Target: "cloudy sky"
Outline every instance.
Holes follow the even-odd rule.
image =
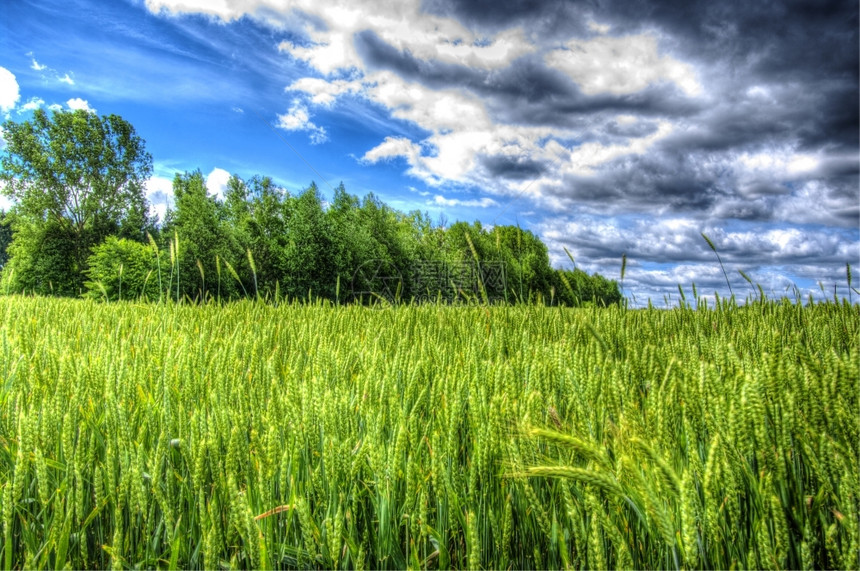
[[[726,279],[701,233],[709,235],[720,253],[736,295],[750,292],[738,269],[777,297],[798,289],[821,297],[819,281],[832,296],[834,284],[846,295],[845,263],[860,266],[860,198],[858,194],[858,2],[770,2],[602,0],[79,0],[4,0],[0,6],[0,115],[18,122],[38,107],[83,109],[119,114],[135,126],[156,161],[149,195],[155,211],[164,212],[173,173],[200,168],[208,177],[210,192],[219,193],[229,173],[268,175],[294,193],[315,181],[327,197],[339,182],[359,197],[372,191],[396,209],[427,211],[434,220],[479,220],[485,225],[520,224],[547,242],[554,265],[569,267],[565,246],[581,268],[618,280],[624,253],[628,257],[624,291],[640,303],[678,298],[678,285],[727,294]]]

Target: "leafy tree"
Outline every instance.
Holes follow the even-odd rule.
[[[3,211],[0,211],[0,270],[6,265],[8,258],[8,247],[11,243],[12,239],[11,219],[7,217],[7,213]]]
[[[204,177],[200,170],[175,175],[173,183],[175,209],[169,212],[162,231],[168,251],[172,240],[179,239],[179,250],[169,277],[170,287],[169,296],[177,298],[177,285],[180,299],[186,296],[192,299],[202,299],[219,293],[228,298],[246,285],[237,285],[233,277],[226,272],[226,263],[233,267],[245,254],[228,228],[226,208],[214,197],[208,194]]]
[[[105,297],[109,300],[145,298],[151,300],[158,300],[160,296],[156,255],[156,250],[153,246],[127,239],[110,236],[102,243],[93,248],[93,252],[88,261],[88,273],[90,280],[85,283],[88,290],[87,296],[99,299]]]
[[[142,239],[147,222],[144,183],[152,171],[152,158],[145,150],[144,142],[129,123],[117,115],[99,116],[86,111],[56,111],[50,117],[42,110],[37,110],[31,120],[19,123],[9,120],[2,124],[7,145],[0,159],[0,179],[3,183],[3,193],[16,201],[12,223],[15,245],[11,250],[10,266],[15,267],[17,257],[21,260],[18,275],[39,284],[38,291],[45,291],[44,283],[50,283],[54,292],[75,293],[81,289],[91,248],[109,235],[117,234]],[[48,267],[43,257],[50,254],[45,248],[59,249],[69,259],[59,267]]]
[[[246,182],[234,174],[228,182],[225,205],[230,230],[241,249],[247,253],[250,249],[251,257],[237,260],[237,272],[246,276],[256,275],[257,285],[262,295],[273,295],[278,284],[283,283],[283,277],[287,272],[285,265],[285,256],[288,239],[287,219],[289,215],[287,201],[289,195],[285,190],[275,185],[271,178],[255,176]],[[245,287],[254,288],[253,279]],[[255,268],[251,269],[250,260],[254,260]]]
[[[13,240],[8,248],[9,259],[3,270],[3,285],[12,291],[46,295],[76,296],[82,293],[84,276],[80,272],[75,260],[76,242],[68,227],[60,225],[55,219],[36,223],[25,217],[18,216],[12,213]]]
[[[505,291],[486,291],[493,298],[504,298],[511,302],[517,301],[524,302],[533,301],[539,296],[548,301],[551,297],[553,272],[550,264],[546,246],[533,233],[514,226],[495,226],[489,232],[477,221],[470,225],[464,222],[458,222],[441,232],[441,239],[436,239],[443,259],[451,263],[470,262],[501,262],[505,269]]]
[[[287,199],[287,241],[284,252],[285,291],[288,295],[305,299],[310,293],[331,299],[334,297],[337,276],[333,262],[333,250],[330,226],[322,207],[322,199],[316,185],[312,183],[310,187],[297,196]]]
[[[364,223],[359,198],[346,192],[342,182],[335,190],[333,199],[326,212],[331,241],[335,285],[340,280],[339,298],[346,300],[353,287],[353,281],[362,266],[367,263],[371,263],[379,253],[377,241],[373,237],[370,226]]]
[[[498,251],[498,255],[506,264],[507,274],[506,279],[511,301],[518,300],[522,302],[533,301],[539,294],[546,302],[552,298],[553,270],[550,264],[547,248],[539,238],[530,231],[514,226],[495,226],[490,235],[491,246]]]

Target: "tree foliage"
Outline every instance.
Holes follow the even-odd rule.
[[[15,235],[10,264],[25,281],[18,284],[21,290],[33,285],[35,291],[46,292],[45,284],[62,283],[53,293],[75,294],[80,291],[91,248],[112,235],[141,239],[147,223],[147,209],[143,187],[152,170],[152,159],[132,125],[116,115],[99,116],[86,111],[56,111],[50,116],[41,109],[34,112],[32,119],[20,123],[8,120],[2,125],[7,146],[0,157],[0,180],[3,184],[3,193],[15,201],[12,225]],[[66,274],[60,275],[42,258],[48,251],[59,251],[69,259],[61,265]]]
[[[7,213],[3,211],[0,211],[0,270],[6,265],[8,258],[8,248],[12,241],[12,235],[11,220],[7,217]]]
[[[552,269],[546,246],[534,233],[514,226],[485,227],[479,222],[434,223],[421,211],[404,213],[392,208],[371,193],[362,198],[349,194],[341,183],[328,203],[314,183],[293,195],[268,177],[254,176],[247,180],[232,175],[223,199],[210,193],[201,170],[176,174],[173,183],[173,205],[158,228],[148,218],[143,188],[152,170],[152,160],[131,124],[114,115],[100,117],[85,111],[45,113],[39,109],[30,121],[3,123],[7,147],[1,157],[3,192],[16,203],[0,227],[0,256],[8,249],[9,262],[0,257],[6,287],[12,291],[116,299],[226,300],[241,297],[350,300],[376,301],[381,295],[403,299],[459,299],[572,305],[609,305],[622,300],[616,282],[582,272]]]
[[[200,170],[175,175],[173,185],[175,208],[168,213],[162,231],[165,249],[169,251],[166,259],[174,258],[168,280],[168,297],[172,296],[176,299],[192,298],[202,300],[210,296],[223,295],[227,298],[237,294],[243,284],[237,284],[232,277],[219,270],[220,263],[226,260],[227,264],[235,263],[242,251],[229,224],[226,207],[215,197],[209,194],[205,184],[205,179]],[[168,255],[172,246],[173,256]]]

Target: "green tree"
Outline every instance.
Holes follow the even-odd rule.
[[[225,207],[229,223],[228,230],[232,232],[239,247],[246,252],[250,250],[256,268],[251,268],[247,254],[244,259],[237,261],[236,272],[251,279],[246,288],[254,288],[253,276],[256,275],[256,284],[262,296],[272,296],[278,285],[283,283],[283,276],[287,273],[286,262],[286,250],[288,242],[288,232],[287,221],[289,213],[287,202],[289,195],[286,190],[277,186],[270,177],[254,176],[246,182],[234,174],[228,182],[228,188],[225,199]]]
[[[360,200],[356,196],[349,194],[342,183],[335,190],[333,199],[326,211],[326,216],[330,233],[333,258],[335,285],[340,279],[340,299],[347,299],[352,290],[354,278],[363,264],[372,262],[378,254],[376,242],[368,225],[363,223]]]
[[[6,265],[8,258],[8,248],[12,240],[12,235],[11,220],[4,211],[0,211],[0,271]]]
[[[284,251],[285,291],[288,295],[300,298],[307,298],[309,292],[315,296],[327,297],[331,300],[334,296],[337,276],[333,262],[333,253],[330,227],[322,206],[322,198],[316,185],[312,183],[310,187],[297,196],[289,198],[286,203],[287,240]]]
[[[227,209],[213,196],[208,194],[204,177],[199,169],[193,172],[177,173],[174,178],[173,187],[175,208],[168,213],[162,232],[168,251],[170,242],[179,239],[179,254],[169,275],[170,290],[167,295],[176,298],[178,285],[178,298],[204,299],[208,296],[220,294],[228,298],[250,284],[237,285],[233,277],[226,272],[225,262],[235,268],[238,262],[245,254],[229,229]],[[250,280],[252,276],[241,276]]]
[[[75,260],[76,243],[68,227],[61,225],[55,220],[40,221],[36,223],[25,217],[17,216],[12,212],[13,239],[8,248],[9,259],[3,270],[3,288],[11,291],[31,293],[41,295],[77,296],[82,293],[84,275],[80,272]]]
[[[45,291],[44,282],[51,282],[53,292],[76,293],[82,288],[91,248],[109,235],[116,234],[141,239],[148,220],[143,185],[152,172],[152,159],[132,125],[116,115],[99,116],[86,111],[56,111],[50,117],[42,110],[36,110],[32,119],[20,123],[8,120],[2,124],[7,145],[0,157],[0,179],[3,183],[3,193],[15,201],[12,223],[14,244],[9,265],[13,269],[19,259],[21,267],[18,275],[40,284],[39,291]],[[57,246],[61,242],[63,254],[70,257],[67,263],[44,274],[44,256],[51,255],[43,248]]]

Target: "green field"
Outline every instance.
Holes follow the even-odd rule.
[[[802,306],[779,301],[668,310],[566,309],[547,307],[335,307],[327,304],[275,306],[249,302],[202,306],[114,303],[10,296],[0,298],[0,479],[2,486],[1,564],[6,568],[436,568],[858,568],[860,498],[860,309],[843,302]]]

